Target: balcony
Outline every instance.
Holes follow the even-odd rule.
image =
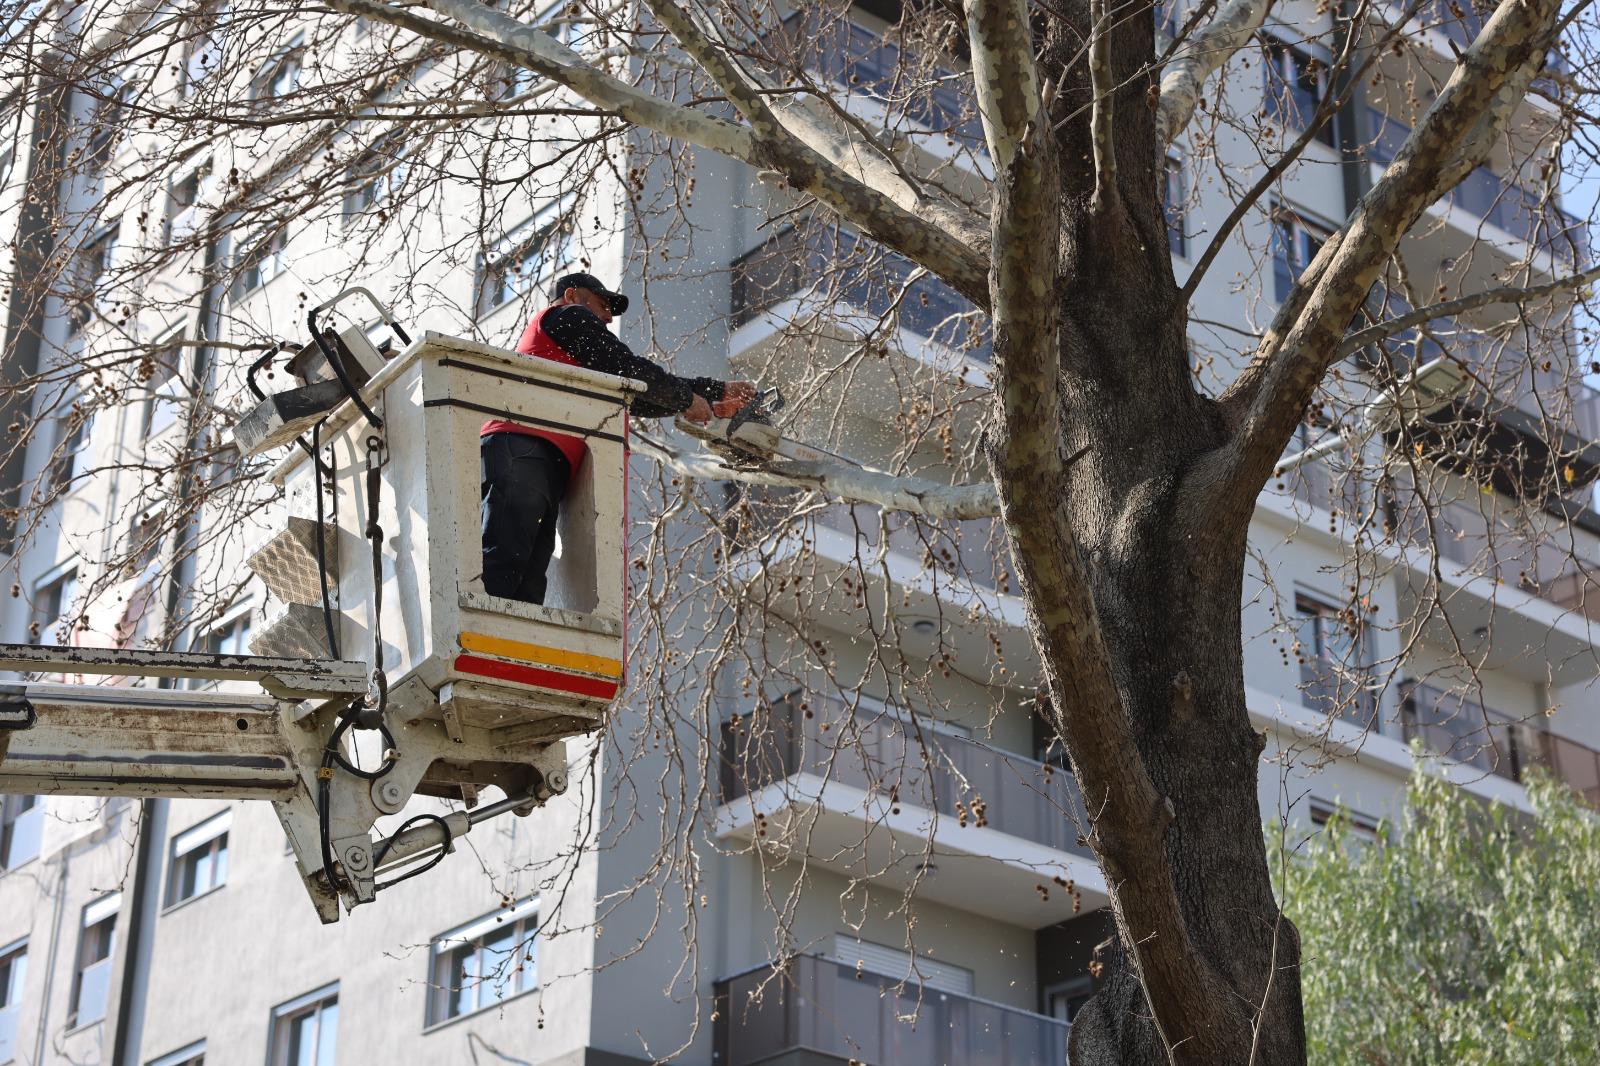
[[[986,144],[974,98],[963,89],[964,79],[910,56],[880,34],[845,19],[832,19],[824,24],[816,15],[795,13],[785,18],[786,29],[799,35],[808,55],[806,67],[847,94],[859,94],[881,106],[885,110],[882,126],[920,135],[919,143],[930,142],[930,135],[985,158]],[[905,130],[901,117],[915,125],[915,130]]]
[[[790,958],[785,973],[775,979],[767,964],[715,984],[714,1063],[718,1066],[869,1064],[873,1066],[1063,1066],[1067,1061],[1068,1024],[1038,1014],[878,976],[807,954]]]
[[[1600,752],[1572,740],[1554,735],[1523,719],[1485,707],[1463,695],[1418,681],[1404,685],[1401,723],[1405,740],[1419,739],[1429,751],[1516,783],[1524,783],[1529,770],[1539,766],[1577,791],[1592,806],[1600,810]]]
[[[783,320],[792,321],[815,318],[839,321],[848,340],[858,340],[872,332],[887,333],[895,327],[957,355],[988,364],[993,353],[986,320],[979,311],[942,281],[923,272],[901,256],[862,243],[845,231],[818,226],[789,228],[732,263],[732,317],[737,328],[784,304]]]
[[[1457,501],[1434,507],[1434,541],[1440,556],[1466,571],[1481,574],[1500,586],[1509,586],[1590,620],[1600,620],[1600,582],[1586,572],[1596,560],[1595,546],[1573,529],[1557,535],[1539,536],[1538,532],[1511,528],[1503,519],[1489,517],[1476,507]],[[1406,526],[1412,543],[1426,546],[1428,533],[1424,516],[1417,508],[1408,511]]]
[[[1558,260],[1584,262],[1590,257],[1585,224],[1544,198],[1543,194],[1481,165],[1449,193],[1446,202],[1454,208],[1491,225]],[[1393,161],[1412,129],[1370,105],[1366,110],[1369,127],[1369,159],[1381,170]]]
[[[919,896],[1036,929],[1098,905],[1103,887],[1092,853],[1078,838],[1088,823],[1072,776],[1063,769],[995,748],[924,720],[913,722],[864,699],[853,712],[839,699],[796,693],[722,725],[720,764],[722,833],[808,853],[814,862],[846,874],[907,882],[931,864],[937,869],[918,886]],[[1060,885],[1071,880],[1078,895]]]
[[[829,630],[856,626],[868,615],[882,622],[882,604],[894,603],[903,655],[925,661],[936,652],[949,655],[953,668],[973,677],[992,677],[1001,683],[1036,669],[1036,652],[1027,630],[1025,608],[1016,590],[1008,544],[998,520],[933,521],[902,514],[882,515],[878,508],[867,504],[822,503],[800,490],[748,489],[728,514],[733,576],[748,586],[752,600],[785,617],[803,619]]]

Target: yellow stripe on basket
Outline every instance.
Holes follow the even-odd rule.
[[[459,644],[464,650],[616,678],[620,678],[622,674],[621,662],[616,659],[463,631],[459,636]]]

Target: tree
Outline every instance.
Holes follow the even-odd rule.
[[[81,270],[109,203],[136,211],[143,173],[100,174],[40,229],[63,236],[19,251],[13,316],[27,321],[29,302],[73,295],[125,341],[94,367],[26,368],[7,387],[21,397],[91,375],[111,406],[143,383],[155,339],[128,324],[177,296],[132,284],[158,270],[198,270],[219,293],[274,269],[274,241],[290,221],[350,214],[338,278],[363,278],[390,202],[426,205],[440,184],[466,173],[485,190],[469,229],[428,254],[460,267],[496,256],[493,233],[518,182],[538,184],[555,200],[598,186],[620,191],[623,230],[647,215],[691,217],[696,168],[713,156],[752,168],[771,197],[769,216],[799,222],[824,303],[870,276],[890,297],[846,364],[808,378],[813,419],[929,278],[966,300],[947,317],[992,347],[992,379],[976,391],[907,385],[897,397],[904,439],[885,449],[885,474],[827,462],[744,471],[657,447],[668,468],[697,479],[823,492],[916,516],[932,556],[945,523],[998,515],[1031,623],[1044,714],[1069,754],[1088,816],[1083,832],[1106,873],[1123,948],[1103,989],[1073,1028],[1074,1062],[1304,1062],[1299,936],[1275,901],[1259,828],[1257,764],[1264,742],[1245,709],[1241,614],[1253,507],[1297,433],[1356,425],[1368,390],[1396,386],[1396,347],[1448,314],[1503,306],[1559,367],[1570,367],[1564,296],[1590,283],[1592,269],[1544,282],[1516,270],[1446,301],[1406,269],[1402,237],[1506,140],[1511,117],[1583,5],[1563,15],[1553,0],[1498,5],[1438,83],[1410,86],[1418,115],[1378,178],[1300,268],[1269,321],[1225,349],[1191,352],[1192,301],[1209,266],[1387,50],[1404,51],[1420,28],[1418,4],[1391,16],[1364,2],[1340,6],[1325,98],[1248,178],[1217,166],[1234,207],[1184,285],[1174,277],[1160,189],[1170,144],[1189,135],[1196,151],[1262,127],[1261,118],[1204,107],[1210,81],[1260,51],[1267,0],[1199,4],[1160,48],[1149,5],[1001,0],[895,8],[898,60],[891,87],[877,86],[895,120],[874,128],[852,114],[839,80],[814,77],[848,12],[824,6],[788,15],[754,0],[716,9],[647,0],[645,10],[576,7],[541,25],[532,6],[429,0],[420,6],[329,0],[344,15],[305,25],[293,6],[75,9],[90,24],[126,19],[139,29],[110,51],[53,41],[39,11],[19,11],[15,74],[33,106],[71,89],[98,101],[85,129],[44,127],[39,142],[58,154],[53,182],[88,175],[98,139],[166,137],[143,157],[150,174],[174,172],[207,145],[223,192],[203,223],[102,269]],[[1472,477],[1511,479],[1534,506],[1577,489],[1556,443],[1542,461],[1477,462],[1473,417],[1450,429],[1393,427],[1394,451],[1351,450],[1351,484],[1409,485],[1410,525],[1392,520],[1371,490],[1347,518],[1373,554],[1434,527],[1429,460],[1459,449]],[[684,496],[660,522],[703,508],[703,555],[725,559],[763,501],[749,492],[727,514],[702,495]],[[197,537],[226,527],[193,522],[219,481],[154,473],[166,520]],[[185,342],[199,359],[270,349],[278,326],[219,320]],[[233,413],[214,397],[195,404],[175,468],[199,473],[222,446],[207,429]],[[709,640],[705,658],[656,664],[643,691],[748,660],[747,650]],[[150,59],[187,79],[178,103],[111,75],[120,63]],[[1556,91],[1557,116],[1519,159],[1549,151],[1583,108],[1580,77]],[[905,115],[923,116],[948,142],[945,155],[897,132]],[[424,299],[421,252],[398,266],[397,300]],[[645,633],[682,633],[685,623],[652,600]],[[363,34],[347,66],[318,66],[346,34]],[[650,580],[690,582],[649,550],[643,563]],[[830,670],[828,653],[807,635],[796,660]],[[688,841],[690,818],[668,829],[659,861]],[[421,68],[447,69],[445,88],[415,89]],[[881,651],[896,624],[888,607],[872,618]],[[591,34],[578,48],[554,30],[569,20]],[[1419,618],[1441,608],[1437,586],[1418,605]],[[1348,610],[1365,610],[1359,577]],[[776,495],[791,511],[811,496]],[[793,668],[757,657],[764,673]],[[1544,167],[1546,198],[1560,172]],[[957,83],[953,109],[938,93]]]
[[[1594,1061],[1591,1035],[1600,1019],[1600,995],[1591,952],[1600,908],[1590,871],[1600,856],[1600,832],[1591,813],[1565,786],[1541,775],[1527,787],[1532,812],[1474,801],[1419,760],[1408,787],[1406,815],[1396,824],[1385,823],[1373,841],[1342,816],[1297,846],[1275,827],[1268,836],[1291,850],[1281,868],[1283,898],[1301,933],[1309,1058],[1327,1063],[1521,1063]]]

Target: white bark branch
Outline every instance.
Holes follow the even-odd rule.
[[[694,479],[818,490],[841,499],[877,506],[887,512],[913,513],[932,519],[972,520],[999,514],[998,494],[993,483],[951,485],[839,463],[775,460],[760,468],[733,467],[717,456],[704,453],[685,454],[635,429],[630,430],[630,448],[636,453],[654,459],[680,475]]]
[[[1012,165],[1017,152],[1043,107],[1032,47],[1032,38],[1026,4],[1001,0],[968,0],[965,6],[972,57],[972,70],[976,99],[990,156],[998,176],[1004,174]]]
[[[1382,177],[1363,198],[1344,226],[1313,260],[1285,303],[1296,310],[1285,333],[1271,333],[1262,351],[1225,393],[1223,403],[1248,403],[1232,444],[1215,458],[1225,466],[1218,476],[1237,494],[1235,501],[1253,501],[1321,378],[1340,355],[1346,327],[1401,238],[1438,194],[1439,159],[1457,158],[1503,90],[1543,46],[1559,11],[1559,0],[1520,0],[1499,5]]]
[[[685,51],[717,85],[750,124],[756,140],[755,152],[769,168],[779,171],[796,188],[817,198],[871,237],[945,278],[970,297],[986,297],[986,262],[956,234],[973,230],[970,220],[956,230],[936,224],[918,212],[931,206],[889,166],[872,167],[872,176],[886,184],[869,183],[798,136],[777,115],[767,98],[734,58],[734,51],[713,29],[671,0],[644,0],[649,9]],[[438,0],[461,4],[472,0]]]
[[[1226,63],[1241,48],[1247,44],[1263,23],[1271,7],[1271,0],[1231,0],[1209,23],[1192,38],[1173,61],[1168,64],[1162,76],[1156,122],[1157,135],[1161,143],[1168,144],[1185,128],[1190,120],[1206,80]]]
[[[1110,34],[1114,23],[1107,9],[1106,0],[1090,0],[1091,34],[1087,58],[1092,90],[1090,127],[1095,179],[1090,205],[1091,212],[1098,214],[1106,209],[1116,195],[1116,166],[1113,141],[1115,80],[1111,67]]]
[[[428,7],[460,22],[469,32],[375,0],[329,0],[330,7],[391,24],[430,38],[444,41],[527,69],[570,88],[591,103],[616,112],[622,119],[745,162],[754,162],[754,141],[749,130],[736,124],[657,98],[598,69],[538,27],[523,23],[489,7],[467,0],[428,0]]]

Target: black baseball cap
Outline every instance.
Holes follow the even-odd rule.
[[[594,275],[584,272],[578,272],[565,275],[555,280],[553,297],[559,300],[569,288],[582,288],[593,292],[606,300],[613,315],[622,315],[629,307],[629,300],[626,295],[609,290]]]

